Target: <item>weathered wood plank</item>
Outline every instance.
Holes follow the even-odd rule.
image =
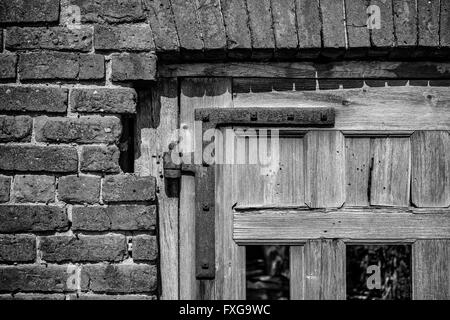
[[[401,206],[408,207],[410,202],[410,169],[411,147],[409,138],[375,138],[372,143],[373,165],[371,177],[370,200],[370,205],[391,206]]]
[[[273,20],[273,25],[275,37],[275,45],[277,49],[290,50],[296,50],[298,47],[298,39],[296,23],[295,6],[294,0],[271,0],[271,5]]]
[[[300,49],[321,49],[321,29],[322,27],[320,17],[320,11],[319,2],[316,0],[296,0],[296,8],[298,31],[298,40]]]
[[[203,39],[205,50],[214,50],[225,49],[227,45],[224,23],[219,0],[196,0],[197,4],[197,13],[199,17],[200,25],[202,32]]]
[[[344,6],[342,0],[320,0],[320,6],[323,26],[322,27],[323,42],[323,46],[327,48],[346,48],[345,34],[344,13]]]
[[[233,78],[233,93],[266,92],[277,91],[314,90],[315,92],[317,84],[315,79],[294,79],[272,78]]]
[[[413,244],[413,298],[417,300],[450,300],[450,240],[420,240]]]
[[[298,137],[279,137],[279,154],[275,153],[278,157],[273,159],[268,158],[267,164],[263,162],[260,164],[248,164],[248,160],[258,154],[257,140],[256,139],[245,146],[245,137],[238,137],[236,145],[237,150],[236,153],[245,151],[244,158],[247,164],[241,161],[241,165],[236,165],[237,176],[241,177],[237,185],[238,189],[237,194],[237,202],[249,205],[268,205],[281,204],[303,206],[305,202],[304,189],[304,180],[303,139]],[[271,154],[271,149],[269,149],[267,154]]]
[[[431,87],[389,87],[387,88],[371,88],[309,92],[279,92],[235,93],[234,104],[236,108],[263,107],[334,107],[336,114],[334,130],[394,131],[411,130],[450,130],[450,92],[445,88]]]
[[[305,300],[305,267],[304,246],[290,246],[289,251],[290,249],[290,300]]]
[[[250,29],[248,23],[249,18],[247,13],[246,4],[244,1],[236,0],[221,0],[221,4],[227,37],[227,44],[228,50],[251,50],[251,40]]]
[[[427,214],[409,213],[398,210],[392,210],[390,214],[386,209],[380,213],[376,210],[366,209],[353,210],[349,209],[343,209],[322,213],[315,211],[285,209],[287,210],[261,210],[238,212],[234,213],[234,227],[233,236],[235,241],[241,245],[261,243],[294,244],[300,244],[312,239],[326,238],[331,239],[339,238],[349,242],[372,241],[384,241],[393,240],[402,241],[410,239],[450,239],[450,215],[448,211],[444,214]]]
[[[135,173],[145,176],[151,175],[157,178],[159,189],[158,197],[159,215],[159,239],[160,265],[162,270],[161,277],[161,299],[167,300],[178,299],[179,295],[178,234],[178,209],[179,199],[172,197],[171,191],[165,182],[163,175],[162,161],[163,153],[168,151],[169,142],[172,142],[173,134],[178,127],[178,85],[176,79],[165,79],[158,82],[156,87],[147,96],[148,87],[139,92],[139,100],[136,130],[136,138]]]
[[[408,79],[412,80],[419,79],[450,79],[450,64],[445,62],[433,62],[427,61],[423,62],[377,61],[342,61],[327,63],[295,62],[264,63],[260,62],[238,63],[208,63],[186,64],[164,64],[160,65],[158,71],[160,77],[194,77],[198,76],[209,77],[265,77],[288,78],[307,78],[316,79],[316,74],[320,78],[340,78],[375,79],[379,78],[388,79]]]
[[[440,45],[443,47],[450,47],[450,2],[448,1],[443,1],[441,0],[441,4],[440,23]]]
[[[345,139],[341,132],[337,131],[309,131],[305,137],[305,159],[306,163],[305,176],[305,202],[308,207],[313,208],[340,207],[344,204],[345,200]]]
[[[448,132],[444,131],[416,131],[411,138],[412,148],[412,202],[418,207],[448,207],[450,204],[450,136]]]
[[[146,10],[148,19],[151,27],[156,47],[156,51],[169,52],[179,50],[178,36],[174,18],[169,0],[143,0],[143,5]]]
[[[180,280],[180,299],[214,298],[211,296],[200,296],[200,294],[215,294],[214,280],[206,280],[196,281],[195,276],[195,215],[196,211],[195,206],[195,177],[190,175],[183,175],[181,181],[180,208]],[[231,88],[231,79],[222,79],[198,78],[196,79],[183,79],[181,83],[180,104],[180,125],[190,132],[192,137],[194,136],[194,108],[219,107],[232,107]]]
[[[275,46],[275,43],[273,27],[271,9],[270,0],[247,0],[247,5],[249,16],[249,21],[252,40],[252,45],[253,49],[268,49],[272,51]]]
[[[202,32],[200,27],[200,23],[197,16],[196,1],[194,0],[171,0],[172,8],[174,14],[181,48],[187,50],[203,50],[204,46],[202,36]]]
[[[381,18],[381,29],[371,29],[371,36],[372,44],[376,47],[390,47],[394,45],[394,26],[393,18],[392,1],[380,0],[370,0],[370,4],[378,6],[380,8]]]
[[[441,0],[417,0],[418,10],[418,25],[419,33],[418,46],[439,46],[439,32],[440,10],[440,4]]]
[[[305,245],[304,250],[305,260],[305,300],[345,300],[346,296],[345,287],[345,245],[343,241],[339,240],[330,240],[323,239],[308,241]]]
[[[396,46],[413,46],[417,45],[417,11],[416,0],[393,0],[394,20],[395,32],[397,41]]]
[[[346,12],[346,23],[348,38],[348,44],[349,48],[370,47],[370,37],[369,30],[367,27],[367,15],[366,10],[368,6],[368,0],[345,0]]]
[[[369,206],[369,182],[371,162],[371,139],[366,137],[362,138],[350,138],[346,137],[345,141],[346,149],[346,195],[345,206]]]

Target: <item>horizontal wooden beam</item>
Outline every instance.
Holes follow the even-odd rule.
[[[334,108],[336,113],[334,126],[335,130],[352,131],[395,131],[434,130],[450,130],[450,89],[443,87],[382,87],[378,88],[369,88],[311,91],[254,92],[234,93],[233,103],[235,108],[268,107],[300,108],[323,107]]]
[[[333,78],[374,79],[378,78],[383,79],[450,79],[450,62],[441,62],[413,61],[409,62],[389,61],[342,61],[340,62],[323,63],[303,62],[280,62],[276,63],[254,62],[241,63],[237,62],[217,63],[173,64],[161,64],[158,68],[158,77],[264,77],[287,78]]]
[[[417,239],[450,239],[450,209],[435,210],[431,209],[432,214],[420,213],[412,213],[411,209],[396,210],[387,208],[383,209],[350,209],[320,210],[288,209],[284,210],[276,209],[261,210],[241,209],[237,211],[235,207],[233,226],[233,238],[240,245],[267,243],[282,244],[280,243],[300,244],[312,239],[328,238],[333,239],[339,238],[347,242],[382,242],[411,241]],[[421,212],[426,212],[426,209],[421,209]]]

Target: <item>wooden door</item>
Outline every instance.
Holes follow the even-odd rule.
[[[346,299],[346,247],[357,244],[406,244],[412,247],[411,273],[412,299],[450,299],[450,146],[449,123],[442,123],[442,108],[431,109],[423,93],[405,95],[404,101],[390,92],[369,92],[365,98],[368,102],[350,112],[340,100],[332,100],[327,92],[319,103],[302,93],[259,95],[232,95],[232,79],[184,79],[181,84],[181,125],[193,126],[192,108],[213,107],[294,106],[298,107],[334,104],[338,112],[335,127],[326,129],[308,128],[280,130],[277,163],[268,166],[259,164],[215,164],[216,186],[215,237],[216,271],[214,280],[196,280],[195,275],[195,246],[193,234],[202,230],[195,230],[194,177],[185,174],[182,179],[180,205],[180,299],[246,299],[246,247],[251,245],[280,244],[289,246],[290,258],[290,299]],[[237,149],[239,139],[245,139],[245,160],[258,153],[248,137],[236,135],[233,149],[227,149],[226,156],[235,159],[242,155],[242,149]],[[425,108],[427,114],[419,119],[411,117],[412,104]],[[362,101],[361,92],[338,92],[349,100]],[[243,132],[241,127],[221,128]],[[425,111],[418,107],[413,112]],[[250,128],[259,134],[259,128]]]

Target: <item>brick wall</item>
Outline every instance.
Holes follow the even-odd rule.
[[[123,144],[123,137],[127,135],[125,122],[134,117],[138,99],[134,86],[136,82],[154,80],[156,60],[153,39],[139,2],[135,0],[131,6],[119,6],[120,1],[1,0],[0,6],[0,299],[94,299],[98,298],[121,299],[156,299],[158,292],[155,183],[154,177],[136,177],[120,161],[126,149],[133,148]],[[71,4],[77,4],[81,10],[83,24],[74,24],[75,15]]]
[[[64,299],[129,298],[154,299],[158,294],[156,180],[152,177],[136,177],[122,160],[127,156],[128,121],[134,117],[139,99],[136,88],[150,88],[157,76],[157,60],[164,61],[245,60],[335,58],[447,58],[450,44],[450,6],[446,0],[393,0],[383,1],[335,0],[131,0],[0,0],[0,299]],[[371,3],[380,6],[383,21],[382,28],[369,31],[364,26],[367,19],[366,6]]]

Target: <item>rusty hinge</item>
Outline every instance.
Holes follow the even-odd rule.
[[[164,154],[163,162],[165,178],[174,182],[179,181],[183,172],[195,173],[195,211],[196,271],[196,279],[215,279],[215,273],[215,166],[210,166],[204,161],[200,164],[185,164],[181,162],[177,164],[173,162],[172,152],[176,152],[172,143],[169,151]],[[285,126],[312,127],[333,127],[335,123],[335,108],[318,108],[209,108],[195,109],[195,121],[202,121],[202,131],[226,125]],[[202,155],[207,142],[194,144],[202,149],[195,151]]]

